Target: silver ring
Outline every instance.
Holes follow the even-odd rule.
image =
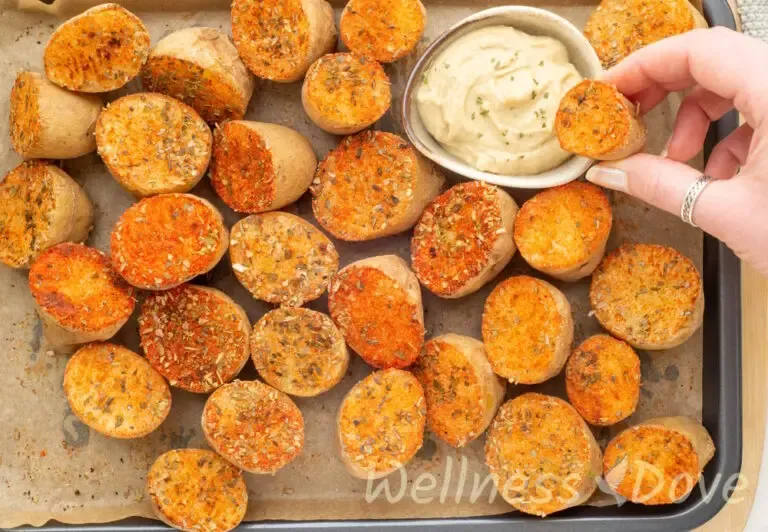
[[[700,195],[706,187],[713,179],[711,176],[706,175],[702,175],[689,187],[686,193],[681,207],[680,216],[683,221],[694,227],[697,227],[693,220],[693,214],[696,203]]]

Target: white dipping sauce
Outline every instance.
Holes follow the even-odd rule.
[[[556,167],[571,155],[560,147],[554,132],[554,120],[562,96],[583,78],[569,61],[566,46],[553,38],[532,36],[508,26],[491,26],[472,32],[456,40],[436,56],[425,72],[416,95],[417,105],[422,121],[429,132],[449,153],[477,169],[494,173],[510,175],[537,174]]]

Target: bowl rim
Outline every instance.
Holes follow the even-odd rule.
[[[434,152],[423,143],[420,136],[414,129],[410,116],[416,106],[415,99],[418,83],[423,71],[434,56],[455,33],[469,25],[498,16],[523,13],[536,15],[548,19],[571,33],[586,56],[587,63],[594,67],[595,72],[579,72],[586,78],[592,77],[602,71],[602,66],[592,46],[583,34],[573,23],[561,16],[548,10],[531,6],[514,5],[493,7],[470,15],[451,26],[433,40],[417,60],[407,79],[403,93],[400,114],[401,125],[410,142],[421,154],[440,166],[458,175],[468,179],[482,181],[508,188],[531,189],[543,189],[565,184],[577,179],[586,172],[595,161],[589,158],[573,155],[558,166],[540,174],[518,175],[497,174],[476,169],[451,155],[446,156]],[[574,167],[568,172],[560,171],[569,161]],[[505,20],[504,25],[515,27]]]

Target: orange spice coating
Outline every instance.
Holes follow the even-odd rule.
[[[635,111],[613,85],[595,80],[584,80],[569,90],[562,99],[555,120],[555,126],[557,137],[562,148],[569,152],[592,158],[599,158],[616,150],[624,144],[630,132]]]
[[[273,474],[296,458],[301,453],[304,443],[304,419],[299,409],[287,395],[259,381],[244,381],[236,380],[222,386],[211,395],[206,402],[202,417],[202,428],[208,442],[215,451],[235,465],[248,472],[260,474]]]
[[[453,447],[461,447],[478,436],[484,428],[485,406],[485,390],[475,369],[467,357],[461,350],[447,342],[434,339],[426,342],[412,370],[425,392],[427,408],[427,422],[430,430]]]
[[[28,71],[22,71],[17,77],[12,88],[10,98],[10,125],[11,143],[15,151],[20,154],[25,154],[38,144],[42,127],[39,110],[39,89],[35,79],[35,74]]]
[[[207,69],[190,61],[168,55],[157,55],[149,58],[141,73],[142,87],[147,91],[166,94],[194,108],[207,123],[214,123],[242,119],[245,114],[248,102],[239,91],[224,75],[213,69]]]
[[[686,0],[603,0],[585,24],[584,33],[594,48],[604,68],[609,68],[636,50],[659,40],[694,29],[696,25],[690,3]]]
[[[690,328],[697,309],[703,299],[701,276],[692,262],[673,248],[659,245],[629,243],[624,245],[606,256],[593,275],[590,291],[590,301],[599,323],[615,336],[633,344],[661,344]]]
[[[270,210],[276,194],[275,170],[272,160],[272,155],[261,136],[251,128],[235,122],[227,122],[216,128],[214,132],[213,157],[210,169],[210,176],[213,187],[217,193],[228,206],[237,212],[257,213]]]
[[[426,403],[423,390],[417,379],[411,373],[398,369],[388,369],[372,373],[353,387],[344,398],[339,411],[338,420],[339,439],[342,453],[354,467],[373,475],[394,470],[410,461],[422,445],[426,418]]]
[[[43,252],[31,266],[29,277],[29,288],[38,305],[60,325],[79,331],[87,332],[103,330],[126,320],[131,314],[135,306],[134,291],[113,269],[108,258],[101,251],[79,244],[63,243],[52,247]]]
[[[118,272],[134,286],[151,289],[166,289],[176,286],[212,269],[223,253],[221,239],[227,240],[228,235],[220,214],[210,204],[195,196],[187,194],[163,194],[144,199],[128,208],[119,219],[111,235],[112,261]]]
[[[630,416],[635,410],[639,399],[641,379],[640,360],[632,348],[624,342],[607,335],[596,335],[587,339],[574,350],[568,360],[566,367],[566,388],[569,401],[584,419],[590,424],[602,426],[612,425]]]
[[[377,368],[405,368],[415,361],[423,345],[425,330],[419,315],[421,310],[418,306],[409,300],[404,289],[391,278],[376,268],[363,266],[343,269],[332,279],[328,301],[329,313],[341,330],[349,346],[369,364]]]
[[[557,302],[546,286],[545,282],[535,278],[523,275],[511,277],[497,285],[486,300],[482,321],[482,334],[487,356],[495,373],[515,383],[528,384],[536,384],[549,377],[558,346],[557,339],[562,336],[566,321],[557,308]]]
[[[339,128],[355,128],[359,130],[377,121],[389,108],[391,101],[390,81],[385,71],[379,63],[351,53],[337,53],[323,56],[313,63],[307,71],[303,96],[317,114]]]
[[[42,161],[28,161],[21,164],[9,172],[0,184],[0,261],[12,267],[23,267],[46,246],[45,236],[49,230],[51,222],[50,216],[56,202],[53,180],[48,171],[48,165]]]
[[[266,382],[279,390],[292,395],[308,397],[315,396],[332,388],[342,380],[348,367],[349,357],[343,337],[329,316],[309,309],[284,307],[267,312],[254,326],[251,342],[251,355],[255,366],[259,374]]]
[[[426,24],[426,10],[420,0],[351,0],[345,7],[340,20],[340,36],[345,45],[354,52],[381,62],[393,62],[408,54],[414,49],[424,32]]]
[[[607,446],[603,460],[604,475],[610,477],[621,472],[619,484],[612,486],[618,493],[634,502],[650,505],[667,504],[675,502],[687,494],[697,484],[700,473],[699,457],[691,439],[680,432],[659,426],[641,426],[628,428],[615,437]]]
[[[411,244],[411,252],[413,269],[422,284],[436,295],[451,295],[480,273],[489,261],[497,238],[506,231],[502,219],[497,187],[480,181],[474,181],[456,185],[444,193],[428,206],[415,228]]]
[[[371,234],[377,235],[395,221],[402,217],[412,202],[418,171],[418,160],[415,150],[398,135],[380,131],[366,131],[345,138],[331,151],[319,165],[311,190],[313,197],[312,207],[316,219],[326,230],[339,239],[351,241],[369,240]]]
[[[171,395],[167,383],[141,356],[121,346],[110,343],[92,343],[81,348],[70,358],[65,369],[63,387],[68,402],[73,412],[89,427],[108,436],[121,439],[142,437],[154,431],[166,419],[171,407]]]
[[[526,393],[502,405],[489,430],[485,447],[485,459],[498,489],[515,508],[526,513],[543,516],[562,510],[572,505],[576,492],[584,490],[591,493],[596,485],[596,479],[599,475],[599,449],[587,425],[570,405],[559,398],[535,393]]]
[[[240,282],[254,297],[271,303],[289,306],[300,306],[306,302],[316,299],[324,293],[331,277],[338,268],[339,256],[331,241],[321,232],[302,218],[283,212],[270,212],[250,216],[239,221],[233,226],[230,247],[230,256],[235,275]]]
[[[54,32],[45,48],[44,61],[46,76],[54,83],[70,90],[86,92],[104,92],[120,88],[136,76],[147,59],[150,49],[150,36],[140,19],[117,4],[101,4],[65,22]]]
[[[523,204],[516,219],[514,229],[514,238],[519,251],[528,263],[535,268],[550,271],[573,268],[584,263],[605,246],[612,226],[612,210],[606,194],[598,187],[589,183],[575,181],[568,184],[548,189],[537,194]]]
[[[138,321],[142,349],[151,365],[174,386],[196,393],[208,393],[236,377],[248,360],[250,325],[242,308],[222,292],[211,288],[185,284],[168,291],[153,293],[145,299]]]
[[[212,532],[225,532],[236,528],[245,516],[248,500],[247,488],[240,470],[209,450],[195,449],[175,449],[167,452],[156,459],[147,476],[147,491],[158,517],[171,526],[183,530],[196,530]]]
[[[235,45],[241,57],[250,70],[258,77],[278,81],[293,80],[310,52],[310,22],[300,0],[233,0],[231,14],[232,33]]]
[[[170,97],[156,93],[139,93],[125,96],[111,103],[99,116],[95,132],[99,154],[114,177],[125,188],[135,194],[144,196],[152,194],[189,191],[199,182],[208,167],[213,139],[210,129],[193,108]]]

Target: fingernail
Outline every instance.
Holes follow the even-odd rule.
[[[620,169],[601,165],[597,165],[592,167],[587,171],[586,176],[587,180],[598,185],[611,189],[626,192],[628,188],[628,177],[627,173]]]
[[[666,143],[663,149],[660,153],[660,157],[665,158],[667,157],[669,149],[671,142],[671,137]]]

